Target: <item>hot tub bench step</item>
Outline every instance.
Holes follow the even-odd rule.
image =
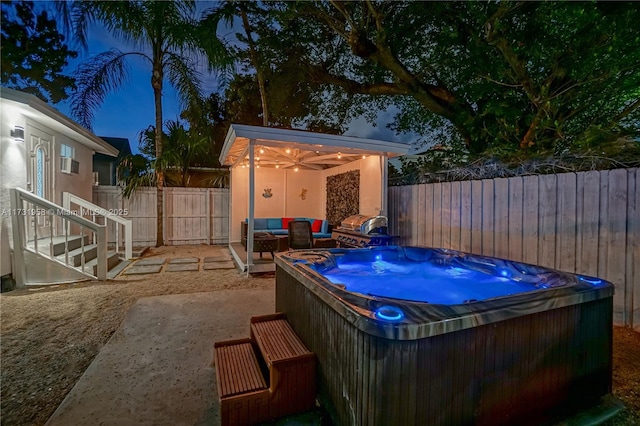
[[[218,342],[214,343],[218,393],[222,425],[249,425],[259,423],[269,419],[269,391],[259,365],[254,348],[254,344],[250,338]]]
[[[310,352],[295,333],[282,312],[270,315],[252,317],[250,326],[251,338],[256,343],[269,371],[269,381],[272,398],[270,402],[271,412],[274,417],[280,417],[310,410],[315,407],[316,391],[315,364],[315,354]]]
[[[251,338],[223,341],[214,343],[217,386],[222,426],[231,425],[251,425],[310,410],[315,408],[316,382],[315,377],[315,355],[306,348],[292,329],[283,314],[277,314],[250,318]],[[268,385],[262,372],[261,365],[265,366],[268,371]]]

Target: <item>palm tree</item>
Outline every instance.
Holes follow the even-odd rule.
[[[148,171],[137,173],[144,164],[132,156],[128,162],[122,164],[122,170],[125,186],[125,193],[132,193],[134,187],[141,186],[150,181],[155,183],[158,172],[162,172],[166,179],[167,186],[177,186],[186,187],[191,185],[191,172],[193,167],[201,165],[201,161],[206,155],[209,149],[209,137],[199,135],[196,131],[186,129],[183,124],[176,120],[170,120],[164,123],[167,131],[162,133],[163,143],[163,151],[161,157],[155,157],[155,126],[150,126],[141,132],[139,140],[141,151],[149,157],[146,164]]]
[[[89,128],[95,111],[107,95],[125,83],[127,75],[127,58],[139,58],[148,63],[151,69],[151,85],[153,90],[155,110],[155,158],[161,160],[163,151],[162,128],[163,121],[162,108],[162,92],[165,78],[175,87],[183,104],[187,105],[201,98],[200,77],[195,65],[198,57],[206,57],[210,68],[226,68],[231,62],[224,46],[215,35],[215,28],[211,28],[207,20],[195,20],[196,6],[195,1],[84,1],[74,2],[71,8],[74,32],[79,40],[86,45],[86,35],[89,24],[95,21],[100,23],[116,37],[130,43],[136,50],[124,53],[114,48],[100,54],[79,66],[76,83],[79,90],[72,96],[71,111],[80,123]],[[164,179],[164,169],[160,168],[154,172],[157,189],[157,246],[163,245],[163,216],[162,212]]]

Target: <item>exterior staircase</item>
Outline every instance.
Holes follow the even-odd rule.
[[[14,271],[17,286],[54,284],[91,279],[98,280],[106,280],[112,278],[126,266],[132,257],[131,234],[131,221],[111,214],[100,207],[69,193],[63,193],[64,208],[20,188],[12,188],[10,192],[13,211],[28,212],[35,212],[35,216],[26,214],[12,216]],[[49,224],[44,228],[38,228],[38,222]],[[79,209],[71,211],[71,205],[79,206]]]
[[[38,244],[43,252],[48,254],[60,262],[68,265],[74,268],[80,272],[87,271],[92,275],[97,275],[98,263],[98,244],[89,244],[89,238],[85,234],[83,242],[83,236],[79,235],[71,235],[66,238],[63,236],[53,237],[53,243],[47,238],[42,238],[38,240]],[[107,247],[107,279],[112,279],[130,263],[125,257],[121,251],[117,251],[112,247]],[[28,243],[31,248],[35,247],[36,242],[32,241]]]

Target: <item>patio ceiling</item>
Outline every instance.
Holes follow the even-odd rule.
[[[250,141],[254,140],[254,160],[257,167],[283,168],[321,170],[345,164],[370,155],[383,155],[390,158],[407,153],[410,148],[408,144],[370,139],[286,129],[232,124],[228,130],[220,157],[220,162],[224,165],[235,167],[243,167],[248,166]]]

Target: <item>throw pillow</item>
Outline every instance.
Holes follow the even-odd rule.
[[[311,227],[313,233],[314,232],[319,232],[321,231],[322,223],[324,221],[320,220],[314,220]]]
[[[282,220],[282,229],[288,229],[288,223],[292,220],[294,220],[295,219],[290,217],[288,218],[283,217]]]

